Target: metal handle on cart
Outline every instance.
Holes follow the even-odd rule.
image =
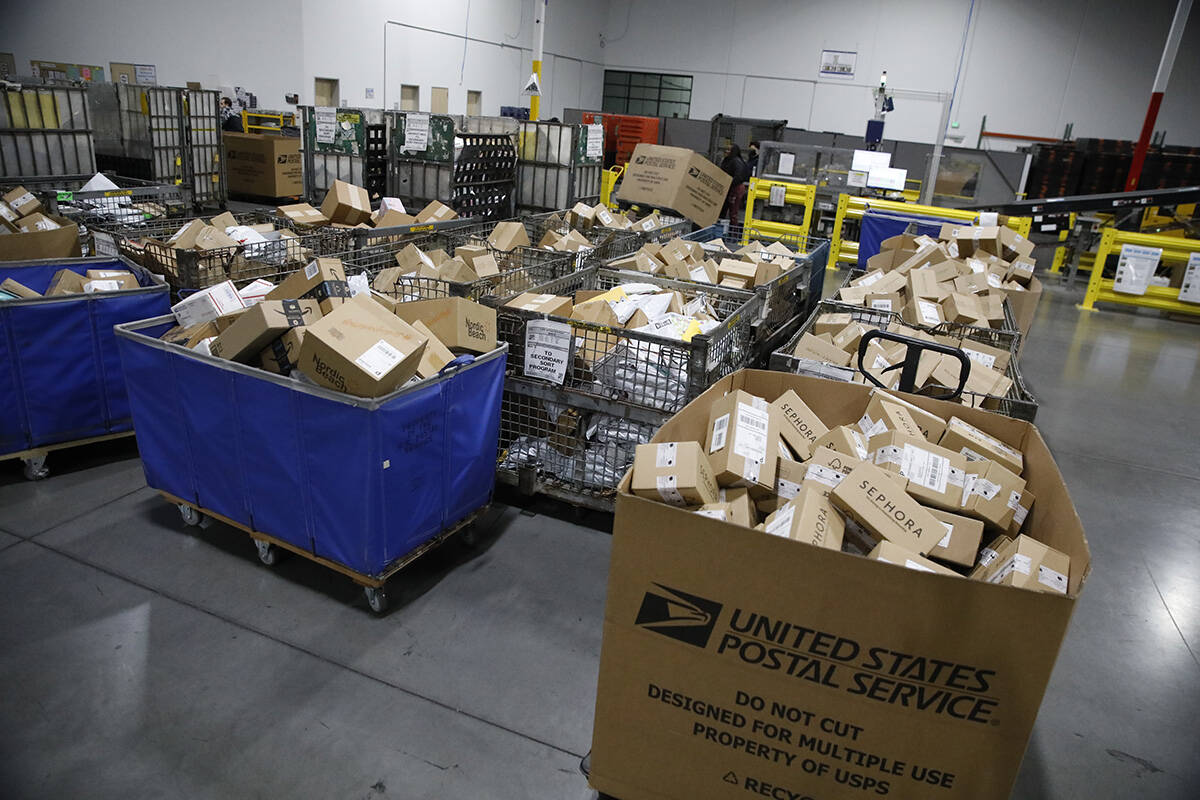
[[[475,358],[473,355],[465,354],[458,356],[446,364],[439,371],[439,376],[446,374],[449,371],[455,371],[474,362]]]
[[[891,331],[881,330],[871,330],[863,335],[858,348],[858,369],[867,379],[880,388],[889,389],[866,369],[864,362],[869,343],[877,339],[884,339],[906,345],[905,360],[901,363],[881,369],[883,373],[902,368],[898,391],[910,393],[914,391],[916,375],[921,357],[926,350],[948,355],[957,359],[960,363],[959,382],[957,388],[947,394],[929,396],[933,399],[946,400],[956,399],[961,395],[970,374],[971,364],[970,360],[962,350],[945,344],[918,339]]]

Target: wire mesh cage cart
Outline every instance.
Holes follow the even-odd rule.
[[[86,90],[78,87],[10,84],[0,95],[0,177],[92,174],[96,168],[96,156]]]
[[[893,331],[899,326],[906,325],[900,314],[830,301],[821,301],[806,322],[789,341],[771,355],[770,369],[778,371],[845,381],[862,380],[855,361],[848,367],[837,366],[796,355],[794,351],[801,337],[812,331],[818,318],[824,314],[847,314],[854,321]],[[1004,395],[996,396],[969,391],[961,393],[965,401],[971,405],[985,408],[1010,417],[1031,421],[1035,419],[1039,404],[1027,387],[1017,363],[1017,350],[1013,347],[1003,371],[1011,383]],[[981,351],[971,351],[971,343],[977,342],[994,347],[1003,344],[1003,339],[983,333],[988,329],[951,323],[928,330],[935,335],[943,337],[954,346],[962,350],[972,362],[992,358]],[[872,366],[873,374],[881,376]]]
[[[499,275],[486,277],[470,282],[455,282],[412,274],[396,274],[377,286],[380,273],[385,269],[397,267],[396,255],[411,243],[426,253],[439,250],[454,258],[459,238],[446,233],[434,233],[422,236],[406,238],[357,250],[341,256],[347,276],[366,274],[377,291],[399,301],[459,296],[490,305],[498,305],[519,294],[570,272],[571,254],[520,247],[505,253],[496,253],[496,259],[501,271]]]
[[[599,202],[601,172],[603,168],[604,145],[602,125],[572,125],[550,122],[521,121],[518,141],[517,208],[519,213],[549,211],[571,207],[580,201],[592,207]]]
[[[733,250],[754,242],[768,245],[776,240],[795,253],[791,257],[780,255],[773,257],[789,264],[781,275],[754,290],[763,298],[762,315],[756,327],[756,345],[760,354],[769,354],[807,318],[815,305],[822,297],[829,244],[828,240],[802,235],[773,235],[722,220],[716,224],[685,235],[684,239],[704,244],[720,239]],[[720,252],[720,247],[705,247],[706,251]]]
[[[101,169],[136,178],[182,187],[196,208],[223,208],[228,196],[220,125],[218,91],[117,83],[90,85],[87,91],[95,132],[97,163]]]
[[[386,113],[378,109],[301,107],[301,142],[304,179],[304,194],[311,202],[319,203],[336,179],[364,187],[374,196],[383,194],[386,189],[388,126]]]

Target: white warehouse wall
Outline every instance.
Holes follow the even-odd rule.
[[[263,108],[285,108],[283,94],[297,92],[302,103],[313,103],[313,77],[338,78],[342,104],[353,107],[390,107],[399,100],[401,82],[421,86],[421,109],[429,110],[432,86],[448,88],[450,113],[465,113],[467,89],[483,91],[483,113],[498,114],[501,105],[528,105],[519,90],[530,71],[533,21],[531,0],[350,0],[334,4],[324,0],[209,0],[203,4],[175,0],[48,0],[6,8],[0,28],[0,51],[13,52],[19,74],[29,74],[29,59],[95,64],[107,68],[110,61],[155,64],[161,85],[183,85],[191,79],[209,88],[240,85],[256,93]],[[603,74],[599,35],[607,20],[607,3],[582,0],[557,0],[547,10],[542,117],[561,116],[564,107],[599,106]],[[374,89],[374,98],[366,98],[367,88]],[[385,34],[388,66],[384,64]]]
[[[162,84],[180,85],[195,79],[207,87],[242,85],[258,94],[263,107],[284,108],[283,93],[294,92],[311,104],[314,77],[339,78],[343,105],[389,107],[398,101],[401,82],[421,86],[421,108],[429,109],[431,86],[447,86],[451,113],[463,113],[467,89],[482,90],[484,114],[497,114],[501,105],[524,105],[518,89],[528,74],[532,36],[532,0],[281,0],[185,2],[181,0],[44,0],[36,4],[8,4],[0,28],[0,50],[14,53],[19,72],[28,72],[30,58],[103,65],[113,61],[154,63]],[[931,142],[936,136],[941,94],[951,91],[968,0],[552,0],[547,15],[543,117],[561,116],[565,107],[600,108],[604,67],[693,74],[692,118],[707,119],[716,113],[788,119],[794,127],[860,134],[872,113],[871,88],[881,69],[888,69],[898,108],[888,116],[888,138]],[[983,114],[992,130],[1046,136],[1059,136],[1067,122],[1075,122],[1075,136],[1136,138],[1175,0],[1145,0],[1137,4],[1108,0],[977,0],[954,116],[965,145],[974,146]],[[1200,144],[1200,15],[1192,14],[1157,125],[1171,143]],[[816,78],[820,49],[857,50],[857,75],[850,81]],[[991,147],[1010,148],[1017,144],[993,139]]]
[[[694,0],[684,3],[611,0],[603,52],[607,67],[694,75],[691,117],[706,119],[717,114],[788,119],[791,127],[861,134],[873,112],[871,90],[884,68],[896,93],[896,110],[887,116],[887,138],[931,142],[936,138],[941,107],[938,94],[951,92],[970,0]],[[965,145],[974,147],[984,113],[990,130],[1040,136],[1060,136],[1067,122],[1075,122],[1074,135],[1131,139],[1138,135],[1176,0],[1144,0],[1138,3],[1102,0],[977,0],[952,119]],[[1200,10],[1193,11],[1157,124],[1169,143],[1200,144]],[[817,77],[821,49],[857,51],[857,72],[852,80]],[[1011,149],[1020,143],[990,140],[993,149]]]
[[[268,105],[282,106],[282,94],[296,85],[289,78],[302,70],[301,23],[295,0],[207,0],[201,4],[184,0],[42,0],[37,3],[8,3],[0,17],[0,51],[13,53],[18,75],[30,75],[30,59],[103,66],[109,79],[109,62],[155,64],[160,85],[184,86],[189,81],[198,81],[206,88],[240,85],[258,93]]]

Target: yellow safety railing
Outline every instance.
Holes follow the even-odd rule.
[[[618,205],[612,196],[614,188],[624,171],[625,165],[616,165],[601,172],[601,203],[613,210],[618,210]]]
[[[842,236],[845,220],[861,220],[867,210],[884,211],[911,216],[961,221],[965,224],[972,224],[978,216],[978,211],[954,209],[841,194],[839,200],[833,227],[828,268],[836,270],[839,263],[858,264],[859,243]],[[1028,238],[1031,229],[1032,221],[1031,217],[1008,217],[1005,225]]]
[[[1054,274],[1059,274],[1066,263],[1068,248],[1065,244],[1055,248],[1054,256],[1051,265],[1050,272]],[[1061,242],[1067,242],[1070,235],[1074,228],[1076,222],[1077,216],[1075,212],[1069,213],[1068,227],[1059,232],[1058,239]]]
[[[245,110],[241,111],[243,131],[247,133],[280,133],[284,126],[295,127],[295,115],[291,112],[257,111]]]
[[[1148,286],[1144,295],[1128,294],[1114,291],[1114,280],[1103,277],[1103,267],[1108,256],[1120,252],[1121,247],[1126,244],[1162,249],[1161,262],[1171,264],[1186,263],[1192,254],[1200,252],[1200,239],[1187,239],[1169,235],[1144,234],[1107,228],[1102,234],[1082,307],[1085,310],[1095,310],[1095,302],[1107,302],[1151,308],[1175,313],[1200,314],[1200,304],[1189,303],[1178,300],[1179,288]]]
[[[803,244],[807,239],[811,226],[813,210],[815,206],[816,186],[784,181],[751,178],[746,198],[743,228],[747,235],[752,230],[761,236],[797,241]],[[784,206],[803,206],[802,221],[798,224],[761,219],[755,216],[755,206],[761,207],[769,203],[772,187],[784,187]]]

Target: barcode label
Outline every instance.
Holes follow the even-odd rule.
[[[306,279],[311,279],[316,276],[319,270],[319,264],[315,259],[305,267],[305,275]]]
[[[737,415],[734,435],[733,452],[747,459],[762,462],[767,458],[769,415],[766,411],[738,402],[736,411]]]
[[[868,287],[884,277],[881,272],[875,272],[863,277],[856,282],[853,286],[860,287]]]
[[[1038,582],[1059,593],[1066,594],[1068,587],[1068,583],[1067,576],[1043,565],[1039,565],[1038,572]]]
[[[1007,503],[1007,507],[1014,510],[1015,513],[1020,506],[1020,500],[1023,493],[1016,491],[1011,491],[1009,499]]]
[[[812,464],[809,465],[805,476],[805,480],[813,480],[823,484],[831,488],[836,488],[846,476],[842,473],[822,465]]]
[[[880,310],[888,312],[892,312],[892,301],[889,299],[875,299],[871,301],[871,308],[875,310]]]
[[[724,448],[726,441],[730,415],[724,414],[713,422],[713,430],[712,443],[710,447],[710,453],[716,452]]]
[[[964,484],[966,474],[964,471],[954,467],[950,467],[947,481],[949,485],[961,488]]]
[[[859,460],[867,460],[869,456],[866,441],[860,433],[852,429],[848,429],[848,433],[853,441]]]
[[[1029,508],[1019,505],[1015,510],[1013,520],[1016,525],[1018,530],[1023,526],[1029,512]]]
[[[877,465],[881,465],[889,463],[899,466],[902,464],[902,450],[898,447],[889,445],[881,447],[876,451],[874,463]]]
[[[983,497],[989,501],[993,500],[997,495],[1002,487],[998,484],[984,478],[978,478],[975,482],[972,488],[972,493]]]
[[[776,493],[781,497],[789,500],[797,496],[802,488],[801,485],[780,477],[777,481]]]
[[[912,482],[939,494],[946,494],[951,462],[947,458],[906,443],[902,452],[901,473]]]
[[[978,565],[982,567],[986,567],[993,563],[999,555],[997,551],[985,546],[980,554]]]
[[[728,520],[727,510],[723,509],[697,509],[694,513],[703,516],[724,521]]]
[[[749,459],[744,459],[742,475],[742,484],[746,486],[756,485],[759,481],[762,462],[757,460]]]
[[[988,458],[965,446],[960,449],[960,454],[966,457],[967,460],[971,462],[988,460],[986,459]]]
[[[964,353],[969,359],[986,367],[990,368],[994,368],[996,360],[994,355],[984,353],[964,347],[962,349]]]
[[[924,325],[935,325],[940,324],[941,320],[938,308],[934,303],[918,300],[917,304]]]

